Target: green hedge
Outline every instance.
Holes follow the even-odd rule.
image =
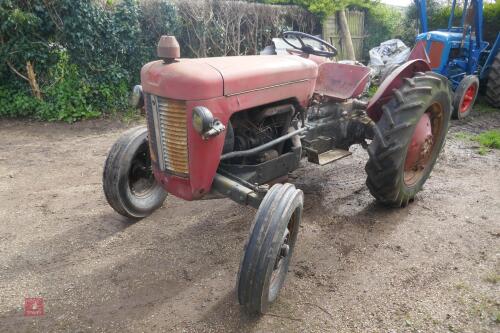
[[[318,22],[316,17],[300,7],[273,6],[237,1],[203,0],[121,0],[0,0],[0,117],[30,117],[45,120],[61,120],[70,122],[103,114],[111,114],[127,109],[128,94],[131,86],[139,81],[140,68],[143,64],[156,58],[156,46],[160,36],[164,34],[176,35],[181,45],[182,57],[233,55],[250,53],[255,54],[282,30],[295,29],[307,31],[314,30]],[[26,65],[28,61],[33,64],[42,96],[41,100],[33,98],[29,83],[22,77],[27,75]]]
[[[160,34],[170,33],[174,34],[177,28],[177,18],[175,6],[165,1],[149,1],[142,3],[132,0],[98,2],[85,0],[61,0],[55,1],[33,0],[3,0],[0,4],[0,116],[9,117],[27,116],[44,120],[62,120],[71,122],[80,119],[98,116],[102,113],[110,114],[126,109],[130,86],[138,82],[141,65],[153,58]],[[29,84],[22,76],[26,76],[26,64],[29,60],[33,64],[43,99],[39,100],[32,96]]]
[[[185,44],[188,39],[187,18],[180,14],[176,6],[168,0],[59,0],[55,1],[39,0],[0,0],[0,117],[29,117],[45,120],[61,120],[70,122],[103,114],[113,114],[127,109],[128,94],[131,86],[139,81],[139,74],[141,66],[155,57],[157,41],[162,34],[173,34],[179,36],[183,57],[195,54]],[[410,45],[414,42],[416,31],[416,10],[411,6],[404,18],[401,13],[375,1],[367,0],[341,1],[332,5],[326,0],[313,1],[305,0],[287,1],[273,0],[259,2],[288,3],[299,4],[321,17],[325,16],[326,12],[342,7],[366,10],[366,30],[368,34],[365,44],[365,51],[385,40],[396,37],[401,38]],[[280,14],[281,19],[260,17],[256,39],[244,52],[253,52],[262,46],[284,26],[292,28],[314,26],[314,18],[296,9]],[[500,28],[500,0],[492,4],[485,4],[484,13],[485,20],[484,31],[485,39],[492,42]],[[443,7],[435,0],[429,2],[430,27],[446,27],[450,8]],[[33,65],[42,95],[42,100],[34,98],[26,78],[27,74],[26,65],[28,61]],[[260,7],[250,8],[248,4],[242,4],[255,14],[271,12],[266,8]],[[202,28],[219,31],[221,22],[212,19],[211,26]],[[207,54],[216,55],[217,49],[207,45]],[[216,10],[217,4],[213,1],[209,10]],[[282,12],[274,8],[272,13]]]

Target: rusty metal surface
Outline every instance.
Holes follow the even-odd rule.
[[[435,151],[438,146],[439,138],[443,135],[444,127],[444,116],[443,105],[435,101],[425,112],[417,124],[407,151],[404,168],[404,181],[408,186],[412,186],[421,179],[425,169],[429,167],[429,164]]]
[[[419,167],[418,163],[422,158],[422,156],[426,156],[427,150],[427,143],[429,139],[432,140],[432,133],[431,120],[430,116],[426,113],[424,113],[419,121],[416,126],[409,146],[408,147],[405,163],[405,170],[410,170],[416,167],[417,168]]]
[[[413,77],[416,72],[425,72],[430,70],[430,67],[428,63],[421,59],[416,59],[414,60],[408,61],[397,68],[384,80],[373,97],[371,98],[367,108],[367,113],[370,118],[376,122],[380,119],[382,112],[381,107],[388,102],[394,95],[393,93],[394,89],[398,89],[402,85],[405,78]]]
[[[157,143],[157,150],[159,157],[159,166],[162,171],[169,171],[179,175],[185,176],[189,173],[188,164],[188,153],[186,115],[186,109],[185,102],[181,101],[152,96],[151,100]]]
[[[308,157],[308,161],[322,166],[330,163],[345,157],[349,156],[353,153],[351,152],[343,149],[339,149],[335,148],[320,154],[311,154],[310,155],[309,150],[307,155]]]
[[[408,57],[407,61],[418,59],[422,59],[428,63],[430,63],[429,57],[425,49],[426,43],[426,42],[422,40],[417,42],[415,46],[411,51],[411,52]]]
[[[330,62],[332,63],[324,63],[319,66],[318,78],[316,82],[315,93],[327,96],[337,100],[344,100],[359,96],[362,92],[369,78],[370,68],[368,67],[336,63]]]
[[[443,43],[439,41],[432,41],[429,51],[430,64],[431,68],[439,68],[441,64],[442,54],[445,47],[444,43]]]

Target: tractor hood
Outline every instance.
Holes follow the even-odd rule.
[[[318,67],[315,62],[298,56],[290,55],[261,55],[259,56],[244,56],[189,59],[181,59],[167,64],[162,61],[156,61],[146,64],[141,71],[141,82],[145,92],[169,98],[180,100],[199,100],[240,94],[248,92],[317,78]]]

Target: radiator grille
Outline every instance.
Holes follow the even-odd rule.
[[[187,140],[186,111],[185,102],[177,100],[169,99],[156,96],[150,95],[149,101],[153,117],[155,135],[155,139],[158,156],[158,163],[162,171],[169,171],[175,174],[186,176],[188,173],[188,153]]]

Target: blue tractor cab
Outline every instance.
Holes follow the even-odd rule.
[[[427,26],[426,5],[425,0],[416,0],[416,5],[419,10],[422,32],[416,38],[417,45],[422,44],[426,51],[432,70],[445,76],[449,79],[454,95],[453,103],[454,111],[453,115],[457,118],[465,118],[471,111],[479,91],[480,79],[486,86],[486,98],[494,107],[500,107],[500,58],[499,54],[500,40],[500,32],[497,36],[492,48],[488,49],[489,43],[483,40],[483,0],[464,0],[460,27],[453,26],[457,1],[453,0],[450,17],[447,28],[429,31]]]

